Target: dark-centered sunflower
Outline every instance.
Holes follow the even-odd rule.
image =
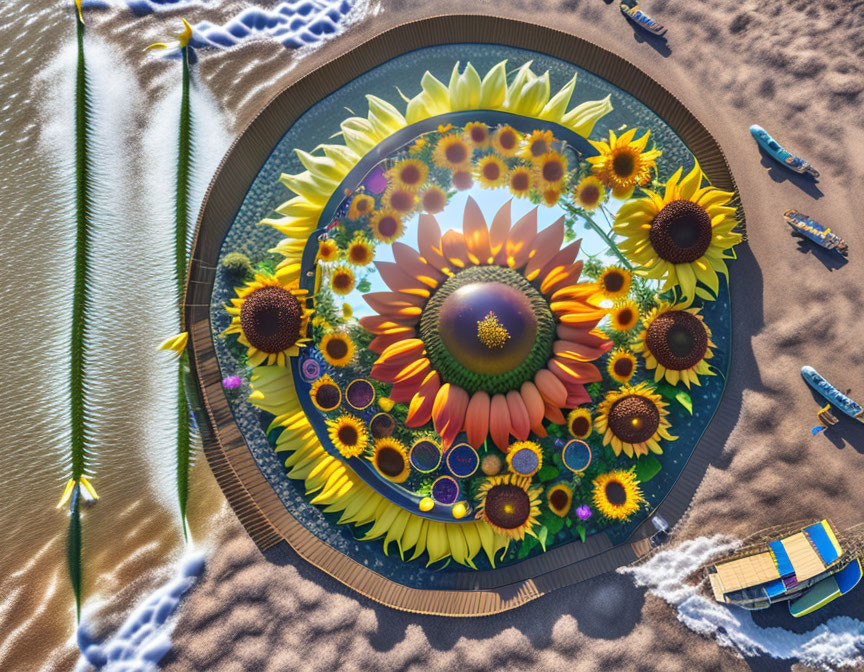
[[[366,427],[361,419],[353,415],[345,414],[335,419],[327,421],[328,435],[336,448],[344,458],[360,457],[365,451],[368,444],[368,435]]]
[[[642,353],[647,369],[655,371],[655,382],[665,378],[671,385],[676,385],[680,380],[689,388],[691,384],[700,385],[698,375],[713,375],[707,360],[713,358],[711,335],[711,331],[699,314],[700,309],[695,307],[687,308],[682,304],[675,306],[664,301],[643,319],[644,330],[640,334],[639,339],[633,346],[633,350]]]
[[[488,154],[480,159],[477,163],[474,171],[474,175],[482,188],[495,188],[504,184],[507,182],[508,174],[507,164],[498,156],[494,154]]]
[[[531,478],[507,474],[487,479],[479,486],[477,496],[479,500],[476,512],[476,518],[486,521],[495,531],[504,536],[522,540],[526,534],[534,534],[533,530],[540,512],[540,495],[542,488],[531,489]]]
[[[618,266],[612,266],[604,269],[597,281],[598,293],[605,299],[615,301],[627,296],[630,290],[631,284],[631,275],[630,271]]]
[[[618,349],[611,353],[608,362],[607,371],[612,378],[618,382],[624,384],[628,383],[636,371],[637,361],[635,356],[629,351],[622,349]]]
[[[417,191],[425,182],[428,175],[428,167],[426,163],[417,159],[405,159],[398,162],[387,172],[387,176],[398,189],[413,192]]]
[[[559,482],[550,487],[547,491],[546,496],[547,505],[552,512],[559,517],[563,517],[567,515],[571,509],[573,498],[573,490],[571,486],[564,482]]]
[[[586,159],[592,166],[593,173],[610,189],[617,198],[629,198],[635,186],[647,185],[651,178],[651,170],[656,168],[656,160],[662,154],[658,149],[645,150],[651,131],[647,131],[639,138],[635,140],[636,128],[627,131],[620,136],[616,136],[615,131],[609,130],[609,142],[588,140],[600,154]]]
[[[454,171],[460,168],[464,168],[469,164],[472,152],[472,150],[462,138],[459,134],[452,133],[443,136],[439,139],[433,154],[433,162],[438,166],[450,169]]]
[[[373,197],[365,194],[357,194],[352,199],[348,214],[348,219],[356,220],[364,216],[371,214],[375,206],[375,201]]]
[[[318,347],[325,360],[332,366],[337,367],[343,367],[350,363],[353,358],[355,351],[355,345],[351,338],[347,333],[341,332],[326,333],[321,340]]]
[[[385,208],[375,212],[371,215],[369,224],[375,239],[384,243],[391,243],[400,238],[403,234],[403,230],[402,215],[394,209]]]
[[[634,386],[623,386],[618,390],[609,391],[598,407],[598,415],[595,421],[597,431],[603,435],[603,445],[611,445],[616,455],[620,455],[622,451],[629,457],[645,455],[651,452],[663,454],[659,443],[660,439],[673,440],[677,439],[668,432],[669,427],[667,403],[644,382]]]
[[[593,502],[595,507],[602,515],[613,520],[626,521],[641,508],[645,501],[634,472],[630,470],[617,470],[598,476],[593,482]]]
[[[593,429],[592,424],[592,417],[589,409],[585,408],[578,408],[571,410],[567,417],[567,427],[570,434],[579,439],[585,439],[591,435]]]
[[[403,443],[391,437],[380,438],[375,442],[373,454],[371,460],[376,470],[385,478],[396,483],[401,483],[408,479],[411,472],[407,449]]]
[[[231,299],[231,305],[226,305],[226,311],[233,319],[224,334],[239,333],[239,342],[247,347],[248,363],[254,367],[264,363],[285,366],[289,357],[297,355],[301,346],[309,339],[305,337],[309,319],[313,312],[305,307],[307,291],[298,289],[296,282],[285,284],[274,276],[256,275],[254,279],[235,291],[238,297]]]
[[[346,260],[351,264],[357,266],[366,266],[373,261],[375,252],[372,244],[361,232],[357,232],[349,243],[346,250]]]

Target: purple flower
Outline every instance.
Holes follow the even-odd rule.
[[[587,505],[581,505],[576,509],[576,513],[580,520],[586,520],[590,518],[592,514],[591,508]]]
[[[314,359],[308,358],[301,364],[301,372],[308,382],[315,379],[320,375],[320,364]]]
[[[367,190],[375,194],[381,194],[387,187],[387,180],[383,168],[380,164],[372,170],[366,178],[363,184]]]
[[[225,389],[236,389],[242,385],[242,379],[238,376],[229,376],[223,379],[222,384]]]

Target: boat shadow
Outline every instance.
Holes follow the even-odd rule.
[[[816,200],[825,195],[819,188],[815,179],[809,175],[797,173],[779,163],[767,152],[762,147],[757,145],[759,151],[761,155],[761,165],[768,169],[768,176],[776,183],[780,183],[788,181]]]
[[[292,565],[301,577],[320,585],[329,593],[336,593],[358,601],[365,608],[374,612],[376,627],[368,636],[370,647],[379,652],[391,651],[412,636],[410,630],[420,629],[431,647],[439,651],[452,650],[462,638],[481,642],[495,637],[507,630],[515,629],[531,643],[531,649],[526,649],[526,654],[553,646],[553,630],[562,618],[570,617],[576,621],[574,630],[590,638],[611,640],[626,636],[641,622],[646,590],[636,587],[630,577],[611,572],[570,586],[561,588],[512,610],[479,618],[458,618],[409,613],[387,607],[357,593],[301,558],[284,540],[262,553],[269,562],[277,566]],[[509,588],[516,593],[518,586],[498,589],[505,599]]]
[[[797,237],[798,246],[797,248],[800,253],[813,256],[817,259],[830,271],[836,270],[843,267],[848,263],[848,259],[844,257],[835,251],[823,248],[813,241]]]
[[[666,39],[652,34],[634,25],[633,22],[625,18],[633,31],[634,40],[638,43],[642,44],[646,44],[652,48],[660,55],[665,58],[671,57],[672,51],[668,44]]]
[[[829,426],[820,435],[826,438],[838,449],[843,449],[849,446],[859,453],[864,454],[864,424],[860,423],[836,409],[832,406],[831,412],[838,420],[837,425]],[[818,406],[814,410],[814,426],[816,426],[815,413],[826,404],[827,400],[812,388],[808,386],[811,395]],[[841,390],[846,395],[851,397],[851,390]]]

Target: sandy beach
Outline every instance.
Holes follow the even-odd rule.
[[[670,545],[720,534],[739,539],[762,527],[805,518],[830,517],[840,529],[864,521],[864,427],[848,418],[816,437],[809,434],[821,404],[800,377],[800,366],[809,364],[858,401],[864,400],[862,217],[858,200],[864,171],[864,0],[647,0],[641,7],[668,28],[668,43],[647,36],[626,22],[612,0],[477,2],[384,0],[365,6],[343,33],[297,58],[278,42],[248,40],[233,48],[205,52],[197,67],[198,80],[224,129],[224,141],[236,137],[267,101],[297,78],[378,32],[412,19],[435,14],[474,12],[530,21],[578,35],[628,59],[677,96],[718,140],[736,180],[747,219],[748,242],[740,246],[732,272],[733,354],[724,402],[740,409],[721,454],[715,455],[685,519],[677,527]],[[679,670],[808,669],[793,658],[779,661],[769,653],[742,658],[742,646],[721,646],[709,626],[700,633],[683,624],[681,607],[664,587],[638,588],[629,575],[613,574],[557,591],[517,610],[479,619],[446,619],[395,612],[360,596],[299,558],[285,543],[262,554],[235,519],[201,457],[193,477],[190,519],[195,540],[210,551],[205,576],[181,604],[171,650],[161,663],[168,670],[570,670]],[[138,601],[164,580],[183,543],[169,499],[153,485],[132,491],[132,472],[149,468],[145,457],[130,465],[119,453],[100,465],[106,481],[113,462],[130,473],[102,493],[113,508],[92,511],[89,529],[98,530],[100,517],[129,519],[122,540],[90,537],[92,568],[87,589],[103,599],[91,612],[97,636],[109,635]],[[0,610],[0,669],[73,669],[78,658],[62,560],[64,527],[45,513],[33,538],[3,556],[9,609]],[[152,100],[129,115],[124,147],[132,154],[146,148],[141,128],[174,83],[161,62],[140,60],[140,44],[163,38],[182,12],[170,10],[130,21],[129,11],[112,8],[92,11],[91,31],[114,49],[117,62],[136,73],[141,100]],[[21,202],[9,185],[27,187],[36,195],[39,172],[58,169],[31,119],[44,81],[15,112],[14,126],[31,146],[43,142],[31,164],[18,161],[2,194],[7,217],[32,220],[52,204],[43,196]],[[783,650],[785,632],[802,635],[828,619],[850,632],[864,627],[864,600],[859,593],[833,603],[812,619],[792,620],[783,607],[753,617],[762,637]],[[794,207],[835,230],[849,243],[849,261],[791,236],[781,214]],[[822,171],[816,183],[785,170],[759,151],[747,129],[756,122]],[[15,501],[53,512],[62,471],[41,465],[52,487],[38,493],[24,481],[11,487]],[[223,21],[247,5],[240,1],[183,8],[189,21]],[[38,243],[9,229],[11,252],[31,262],[48,263],[48,253],[27,251]],[[14,441],[15,456],[51,437],[48,428]],[[118,445],[142,419],[131,415],[127,430],[117,427]],[[864,649],[841,658],[864,670]],[[141,443],[139,454],[167,438],[157,432]],[[38,62],[15,65],[23,75],[37,78]],[[20,395],[9,408],[30,409],[37,401]],[[53,19],[43,33],[73,34]],[[34,43],[54,58],[57,47],[41,38]],[[19,323],[12,332],[17,340],[26,338],[29,327]],[[52,407],[47,424],[62,421],[62,408]],[[142,213],[149,203],[134,199],[129,202]],[[205,161],[212,175],[220,154]],[[26,563],[26,548],[42,550]],[[135,346],[149,353],[150,341]],[[210,175],[201,175],[200,194]]]

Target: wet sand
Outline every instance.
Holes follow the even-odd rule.
[[[742,409],[723,452],[715,458],[675,538],[684,539],[720,532],[740,537],[768,524],[808,517],[830,516],[841,528],[864,520],[864,491],[859,484],[864,462],[864,428],[844,417],[836,428],[814,438],[808,433],[820,404],[800,378],[799,368],[807,363],[860,400],[864,399],[864,353],[860,347],[864,277],[860,261],[864,243],[857,195],[864,180],[864,77],[864,13],[860,2],[648,0],[642,8],[669,27],[668,45],[644,35],[625,21],[615,5],[599,0],[495,3],[413,2],[382,2],[382,10],[298,61],[281,45],[263,41],[202,55],[196,76],[218,105],[230,136],[238,133],[268,99],[298,77],[374,33],[410,19],[435,13],[471,11],[505,15],[573,32],[628,58],[677,95],[715,136],[728,157],[748,219],[749,244],[741,246],[733,272],[734,351],[726,398]],[[562,590],[510,613],[476,620],[437,619],[396,613],[361,598],[281,547],[261,555],[228,511],[211,520],[222,496],[201,462],[192,488],[193,523],[197,536],[214,546],[205,579],[183,604],[166,667],[173,670],[424,669],[739,669],[790,666],[761,659],[743,659],[681,625],[667,603],[634,587],[630,578],[614,575]],[[34,460],[27,448],[48,441],[52,423],[62,422],[62,405],[52,405],[40,430],[15,440],[14,465],[22,478],[12,491],[18,511],[41,510],[37,532],[4,549],[5,590],[0,657],[3,669],[70,669],[75,661],[69,593],[62,561],[65,518],[51,517],[63,474],[59,460]],[[89,593],[115,598],[94,610],[104,634],[110,632],[133,604],[160,582],[181,543],[173,510],[157,482],[133,491],[131,476],[148,467],[121,451],[99,466],[109,488],[84,529],[90,530]],[[131,119],[136,130],[175,83],[165,62],[140,57],[140,45],[162,39],[177,10],[132,20],[127,13],[115,9],[92,11],[91,32],[113,46],[118,60],[134,70],[147,100]],[[6,189],[0,193],[9,220],[32,221],[53,205],[40,191],[38,175],[58,168],[44,149],[24,161],[7,152]],[[849,262],[791,237],[780,215],[795,207],[836,230],[850,244]],[[815,185],[763,157],[746,129],[757,122],[823,171]],[[24,226],[3,231],[8,253],[31,264],[49,264],[60,252],[43,248]],[[29,46],[49,61],[60,47],[45,36],[72,39],[72,26],[46,11],[43,27]],[[13,125],[24,147],[38,143],[37,98],[14,107]],[[187,7],[188,19],[222,21],[245,3]],[[849,596],[821,613],[862,617],[861,597]],[[802,628],[783,613],[759,614],[757,624]],[[45,402],[23,392],[10,407],[18,414]],[[141,150],[143,139],[131,131],[125,141],[130,156]],[[35,77],[42,61],[34,59],[15,70]],[[9,342],[26,340],[30,323],[21,321]],[[47,346],[33,354],[55,361],[64,354]],[[10,32],[24,21],[23,13],[9,23]],[[15,352],[3,350],[3,361],[14,362]],[[57,336],[50,324],[44,342]]]

